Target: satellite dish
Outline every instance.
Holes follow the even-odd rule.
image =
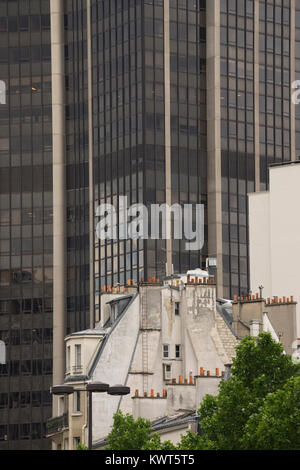
[[[6,346],[4,342],[2,341],[0,341],[0,364],[2,364],[2,365],[6,364]]]

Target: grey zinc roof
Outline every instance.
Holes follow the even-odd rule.
[[[90,329],[72,333],[73,334],[68,335],[68,337],[83,336],[96,336],[103,335],[107,333],[107,330],[100,328],[102,329]]]
[[[172,427],[190,422],[198,422],[200,418],[196,411],[189,411],[191,412],[187,412],[171,417],[166,416],[153,421],[151,424],[151,428],[155,431],[156,431],[167,428]]]

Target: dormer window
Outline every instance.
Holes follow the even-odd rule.
[[[110,302],[110,324],[113,325],[122,314],[128,306],[132,299],[131,295],[130,297],[120,298]]]

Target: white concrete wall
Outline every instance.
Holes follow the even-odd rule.
[[[167,415],[167,399],[159,398],[161,399],[153,398],[133,398],[132,401],[132,413],[135,419],[141,417],[153,421],[156,419],[164,417]]]
[[[139,331],[139,300],[137,297],[131,305],[130,308],[121,319],[116,327],[112,332],[104,348],[95,371],[90,381],[107,383],[111,385],[119,384],[126,385],[127,378]],[[93,420],[93,434],[94,440],[99,440],[106,437],[110,431],[113,420],[113,415],[117,412],[120,399],[120,397],[113,397],[106,394],[94,394],[93,403],[93,415],[98,418]]]
[[[224,365],[218,352],[215,345],[214,336],[216,329],[216,292],[215,287],[203,286],[196,287],[187,287],[185,292],[186,300],[185,324],[186,352],[190,354],[186,354],[186,368],[188,372],[192,371],[194,375],[199,375],[201,366],[208,370],[213,371],[218,368],[223,371]]]
[[[250,227],[251,285],[252,290],[256,290],[258,285],[265,285],[264,297],[283,296],[289,297],[293,295],[298,304],[297,309],[297,334],[300,338],[300,312],[299,308],[300,294],[300,220],[297,209],[300,199],[300,164],[290,164],[282,166],[270,168],[270,190],[267,194],[263,193],[249,196],[250,207],[249,220]],[[269,217],[269,229],[266,221]],[[268,272],[267,265],[271,266]]]
[[[263,296],[271,296],[272,288],[271,263],[270,236],[270,196],[268,192],[262,192],[249,195],[249,217],[250,261],[251,285],[252,292],[259,292],[258,287],[262,285],[264,286]]]
[[[221,379],[217,377],[198,377],[196,380],[196,396],[197,404],[196,408],[199,408],[201,403],[203,399],[207,394],[215,396],[219,395],[218,394],[218,389]]]
[[[167,399],[168,415],[176,414],[181,411],[188,410],[192,411],[196,409],[198,405],[197,406],[196,399],[196,385],[170,385],[167,389]]]
[[[161,442],[171,441],[174,445],[178,445],[180,443],[182,436],[186,434],[191,428],[192,423],[185,423],[187,424],[181,426],[175,427],[171,427],[161,431],[158,431],[161,437]]]
[[[161,341],[160,362],[171,365],[172,367],[172,378],[179,378],[179,376],[185,376],[184,362],[183,362],[185,355],[184,326],[184,303],[182,293],[174,290],[166,289],[161,290],[162,314],[162,328]],[[163,344],[169,344],[169,358],[163,358]],[[176,345],[181,345],[181,358],[176,358],[175,351]],[[180,316],[175,315],[175,302],[180,302]]]

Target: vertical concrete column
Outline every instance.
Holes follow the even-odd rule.
[[[64,340],[66,329],[66,172],[65,168],[66,162],[65,125],[65,85],[64,54],[64,15],[63,2],[60,0],[50,0],[51,16],[51,38],[52,60],[52,100],[53,144],[53,241],[54,245],[53,250],[53,295],[53,385],[61,384],[64,380],[65,361]],[[53,408],[53,416],[56,416],[59,412],[57,399],[54,399]]]
[[[222,226],[222,197],[221,174],[221,107],[220,90],[221,86],[220,69],[220,0],[210,0],[207,4],[207,152],[208,204],[208,247],[209,257],[217,257],[217,291],[220,298],[223,294]]]
[[[261,331],[259,330],[261,330],[260,326],[261,324],[259,320],[251,320],[250,323],[250,335],[253,337],[257,338],[259,335]]]
[[[95,306],[94,287],[94,253],[95,241],[94,218],[94,190],[93,167],[93,103],[92,80],[92,49],[91,6],[91,1],[87,0],[87,41],[88,63],[88,122],[89,144],[89,204],[90,244],[90,328],[94,327],[95,319],[94,304]]]
[[[260,191],[260,101],[259,97],[260,93],[260,84],[259,67],[260,63],[259,46],[259,15],[260,11],[259,4],[259,0],[255,0],[254,9],[254,133],[255,139],[254,143],[255,161],[255,191]]]
[[[171,151],[171,114],[170,69],[170,9],[169,0],[164,0],[164,69],[165,91],[165,171],[166,203],[169,208],[172,204],[172,189],[171,184],[172,180]],[[171,275],[172,271],[172,251],[171,214],[167,209],[166,214],[166,233],[168,234],[166,242],[167,260],[167,264],[168,274]]]
[[[291,84],[296,80],[295,65],[295,37],[296,31],[295,17],[296,15],[295,0],[291,0],[290,10],[291,14],[290,19],[290,35],[291,33],[290,40],[290,74]],[[291,160],[295,162],[297,158],[296,153],[296,114],[295,105],[291,99],[290,117],[291,139]],[[293,91],[291,89],[291,94]]]

